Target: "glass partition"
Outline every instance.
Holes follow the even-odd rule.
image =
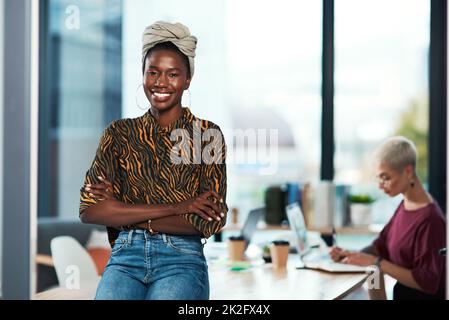
[[[121,117],[121,0],[99,1],[83,0],[74,2],[69,0],[50,0],[43,2],[41,22],[41,57],[40,118],[39,217],[61,217],[77,219],[79,207],[79,189],[83,182],[84,175],[92,160],[102,131],[108,123]]]

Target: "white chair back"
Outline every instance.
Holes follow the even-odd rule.
[[[51,251],[57,276],[60,287],[71,289],[81,289],[86,286],[90,287],[98,282],[100,278],[98,275],[96,267],[94,262],[86,250],[75,238],[68,236],[59,236],[51,239]]]

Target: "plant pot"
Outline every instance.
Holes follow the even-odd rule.
[[[369,204],[354,203],[350,205],[351,218],[351,222],[353,226],[361,227],[368,226],[371,224],[371,205]]]
[[[265,263],[271,263],[272,261],[271,255],[270,254],[266,255],[264,254],[262,257]]]
[[[272,259],[270,251],[269,246],[265,245],[262,250],[262,257],[266,264],[267,263],[271,263],[272,261]]]

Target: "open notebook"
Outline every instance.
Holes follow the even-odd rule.
[[[331,259],[327,253],[319,252],[315,253],[311,253],[306,256],[299,256],[299,260],[295,268],[302,269],[314,269],[319,270],[336,273],[365,273],[368,268],[359,266],[335,262]]]
[[[311,248],[310,244],[307,237],[307,231],[303,214],[298,202],[287,205],[286,210],[289,223],[294,235],[294,242],[298,255],[298,262],[296,268],[307,269],[315,269],[329,272],[342,273],[366,272],[366,268],[358,266],[345,264],[332,261],[332,260],[326,251]]]

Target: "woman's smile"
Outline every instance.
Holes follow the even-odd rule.
[[[151,91],[152,98],[156,101],[154,102],[165,102],[169,100],[172,95],[172,93],[166,92]]]
[[[182,54],[176,52],[171,50],[159,49],[150,53],[146,59],[144,77],[143,81],[145,93],[151,105],[161,111],[167,111],[173,108],[181,108],[181,102],[183,93],[189,86],[191,80],[187,78],[188,66],[183,61]]]

